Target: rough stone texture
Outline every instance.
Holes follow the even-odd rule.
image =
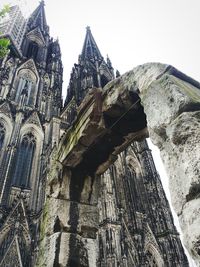
[[[121,111],[127,111],[131,108],[134,109],[131,100],[139,93],[147,117],[149,134],[153,142],[160,148],[162,157],[170,179],[170,189],[172,198],[172,202],[178,215],[183,232],[186,246],[197,261],[199,262],[199,238],[200,234],[199,227],[196,227],[199,220],[199,211],[197,207],[199,206],[200,181],[199,166],[200,168],[199,153],[200,140],[199,130],[200,126],[199,122],[200,98],[200,84],[177,70],[171,66],[156,63],[152,64],[146,64],[138,67],[106,85],[104,89],[103,98],[103,112],[111,117],[115,117],[119,115]],[[140,103],[136,100],[135,109],[139,108]],[[186,211],[191,210],[193,216]]]
[[[148,128],[150,136],[154,144],[160,148],[162,158],[170,180],[170,190],[172,199],[172,203],[178,215],[181,228],[183,232],[184,240],[185,245],[199,266],[200,258],[200,208],[199,210],[200,202],[200,150],[200,111],[200,92],[199,88],[193,86],[190,81],[186,82],[172,75],[165,74],[159,79],[153,82],[146,90],[141,92],[141,98],[144,106],[144,110],[147,116]]]
[[[200,138],[199,134],[200,126],[200,112],[184,112],[175,119],[166,129],[166,139],[160,148],[163,161],[170,179],[170,190],[172,199],[172,203],[179,217],[179,221],[183,232],[185,245],[194,256],[200,261],[199,239],[200,235],[199,227],[200,219],[200,209],[199,211],[200,201],[199,197],[200,195],[200,153],[199,155],[200,147]],[[154,135],[154,140],[157,140]]]
[[[127,108],[131,107],[130,98],[137,92],[141,99],[147,119],[148,130],[150,137],[154,144],[160,148],[162,158],[170,179],[170,188],[173,205],[179,217],[180,224],[184,235],[184,243],[198,264],[200,260],[200,228],[196,226],[199,225],[200,183],[200,137],[199,133],[200,127],[200,84],[177,70],[171,66],[164,65],[157,63],[149,63],[138,67],[106,85],[104,95],[106,95],[103,107],[103,111],[107,112],[112,116],[117,114],[118,110],[123,109],[127,104]],[[116,105],[115,112],[111,112],[113,105]],[[121,101],[121,107],[119,104],[119,98]]]

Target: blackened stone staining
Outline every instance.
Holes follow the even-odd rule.
[[[54,226],[54,233],[59,232],[61,232],[61,223],[58,216],[57,215],[56,220]]]
[[[88,196],[88,203],[92,202],[91,201],[91,200],[93,193],[93,187],[95,186],[94,183],[95,177],[94,173],[91,177],[91,181],[90,190]]]
[[[79,168],[75,169],[77,170],[72,170],[72,174],[70,182],[70,200],[78,202],[80,202],[81,198],[81,195],[83,188],[85,180],[85,176],[87,175],[86,170]]]
[[[70,232],[73,233],[77,233],[77,229],[78,225],[79,215],[78,202],[71,201],[70,205],[69,220],[68,224],[70,225]]]
[[[70,255],[67,266],[70,267],[78,267],[76,266],[84,267],[88,267],[89,265],[87,251],[84,247],[84,244],[80,241],[76,235],[72,234],[70,236]]]
[[[200,196],[200,184],[192,184],[190,190],[189,194],[187,195],[186,196],[186,201],[188,201],[199,198]]]
[[[56,248],[55,252],[55,256],[54,260],[53,267],[60,267],[61,265],[59,263],[60,247],[61,241],[61,232],[56,239],[56,243],[55,250]]]
[[[200,257],[200,240],[199,242],[200,238],[199,236],[198,240],[194,245],[194,250]]]
[[[79,244],[77,232],[78,231],[79,215],[79,208],[78,206],[81,201],[81,194],[83,190],[84,182],[86,174],[85,173],[84,169],[80,169],[72,171],[72,175],[70,183],[70,205],[69,218],[70,232],[71,232],[69,240],[69,253],[68,266],[89,266],[88,265],[82,265],[80,261],[83,261],[81,253],[81,248]]]

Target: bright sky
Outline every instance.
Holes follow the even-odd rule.
[[[199,28],[200,22],[200,0],[97,0],[45,0],[47,21],[50,27],[51,35],[59,38],[62,51],[62,56],[64,67],[64,81],[63,94],[65,95],[71,69],[76,62],[81,51],[85,35],[85,26],[90,25],[94,37],[104,58],[108,54],[113,64],[113,67],[119,70],[121,74],[140,64],[148,62],[158,62],[171,64],[195,79],[200,80],[200,32]],[[6,3],[17,3],[23,6],[27,13],[31,13],[38,4],[39,0],[0,0],[1,4]]]
[[[114,68],[119,70],[121,74],[140,64],[148,62],[156,62],[167,63],[172,65],[193,78],[200,81],[200,17],[199,13],[200,9],[200,0],[96,0],[46,0],[46,13],[47,21],[50,27],[50,32],[52,36],[59,39],[61,47],[64,70],[64,79],[63,94],[65,97],[70,74],[73,64],[78,62],[78,56],[81,52],[85,34],[85,27],[89,25],[99,48],[105,59],[108,53]],[[35,9],[38,4],[38,0],[1,0],[0,5],[10,3],[19,4],[28,15]],[[161,161],[156,161],[158,169],[163,169]]]

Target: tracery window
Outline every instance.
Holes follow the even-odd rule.
[[[26,95],[26,99],[25,104],[28,105],[34,105],[36,94],[36,77],[34,73],[33,75],[33,72],[27,69],[28,70],[23,69],[25,70],[20,71],[18,78],[16,91],[15,100],[17,102],[21,101],[20,100],[21,95],[24,94]]]
[[[24,90],[27,90],[27,95],[28,97],[28,93],[31,91],[32,84],[33,84],[31,80],[29,80],[24,77],[20,77],[18,85],[17,92],[16,96],[15,101],[18,102],[20,98],[20,96]]]
[[[146,255],[146,259],[145,266],[148,267],[158,267],[157,263],[153,255],[148,251]]]
[[[136,211],[137,209],[137,203],[138,199],[136,185],[136,173],[133,168],[132,170],[129,166],[128,168],[127,166],[125,174],[125,178],[124,182],[125,182],[127,198],[128,198],[127,200],[130,206],[131,211],[133,212],[133,207]]]
[[[0,152],[1,150],[2,149],[5,137],[5,128],[0,122]]]
[[[16,162],[13,179],[13,184],[17,186],[20,186],[28,188],[30,187],[30,179],[33,161],[36,147],[36,142],[35,137],[31,134],[33,133],[27,133],[23,138],[17,152]]]

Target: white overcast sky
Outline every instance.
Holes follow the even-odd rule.
[[[71,69],[76,62],[81,51],[85,35],[85,26],[90,25],[94,37],[101,52],[104,57],[108,54],[113,64],[114,68],[119,70],[121,74],[140,64],[148,62],[158,62],[171,64],[195,79],[200,80],[200,9],[200,0],[97,0],[46,0],[46,15],[52,37],[59,38],[62,51],[62,56],[64,67],[64,81],[63,94],[65,95]],[[7,3],[17,3],[23,6],[24,10],[28,13],[32,12],[39,2],[38,0],[0,0],[0,4]]]
[[[148,62],[156,62],[167,63],[172,65],[193,78],[200,81],[200,0],[45,0],[46,15],[51,35],[55,38],[59,38],[62,53],[62,57],[64,68],[64,76],[63,95],[65,96],[72,66],[78,61],[78,56],[81,52],[85,35],[85,27],[89,25],[99,48],[105,59],[108,53],[114,68],[119,70],[121,74],[140,64]],[[0,0],[0,5],[7,3],[20,5],[26,14],[30,14],[37,6],[39,2],[38,0]],[[159,159],[155,163],[162,174],[163,168]],[[167,183],[165,178],[165,184]]]

